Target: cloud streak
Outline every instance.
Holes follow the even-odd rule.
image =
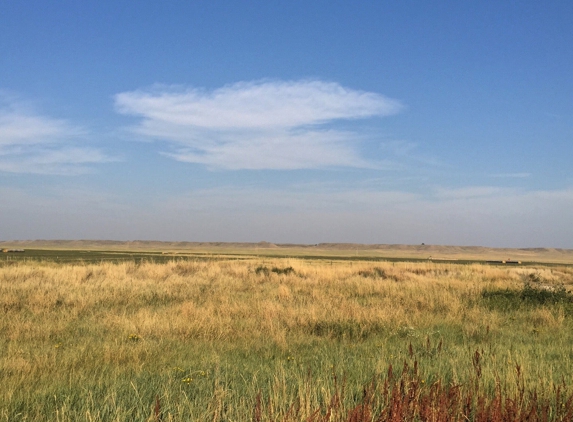
[[[491,177],[496,178],[516,178],[520,179],[527,178],[531,176],[531,173],[526,172],[522,172],[520,173],[500,173],[491,175]]]
[[[68,123],[64,120],[47,117],[23,108],[20,104],[12,102],[0,109],[0,171],[15,173],[53,174],[66,175],[72,175],[86,172],[90,170],[89,165],[106,162],[114,160],[98,149],[77,144],[77,140],[85,136],[85,131]]]
[[[172,150],[164,154],[180,161],[203,164],[212,168],[235,169],[287,169],[320,168],[335,166],[356,167],[373,167],[377,165],[361,157],[357,149],[364,136],[357,130],[342,130],[332,127],[336,122],[392,115],[403,108],[399,102],[374,93],[348,89],[338,84],[319,81],[264,81],[260,82],[243,82],[208,91],[188,88],[157,86],[151,89],[120,93],[115,96],[116,110],[120,113],[138,117],[142,120],[131,130],[144,138],[165,141],[171,144]]]

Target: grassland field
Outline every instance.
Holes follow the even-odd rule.
[[[285,257],[257,250],[191,251],[68,250],[52,248],[0,255],[0,421],[133,421],[358,420],[573,420],[573,267],[567,263],[524,263],[520,265],[492,265],[468,260],[434,261],[422,259],[318,253]]]

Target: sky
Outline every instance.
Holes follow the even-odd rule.
[[[573,2],[567,1],[332,1],[237,1],[4,0],[0,4],[0,240],[73,239],[303,243],[342,242],[389,244],[424,244],[573,248]]]

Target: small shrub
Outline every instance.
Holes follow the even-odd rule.
[[[535,283],[541,283],[542,280],[540,275],[537,273],[531,273],[522,277],[524,282],[524,284]]]
[[[273,267],[271,271],[274,273],[279,274],[279,275],[282,274],[287,275],[291,274],[295,272],[294,270],[295,269],[290,266],[289,267],[283,268]]]
[[[255,273],[258,275],[263,275],[268,276],[271,272],[280,275],[289,275],[295,273],[295,272],[294,268],[290,266],[285,268],[273,267],[273,268],[269,270],[270,269],[265,266],[259,266],[255,269]]]
[[[566,289],[564,285],[555,286],[535,285],[531,283],[526,283],[520,293],[521,300],[529,303],[542,305],[547,304],[564,303],[573,302],[573,295],[569,292]]]
[[[373,278],[390,279],[396,281],[398,281],[398,279],[395,275],[391,275],[387,274],[385,270],[381,268],[377,267],[367,270],[359,270],[358,274],[366,278]]]
[[[264,266],[258,266],[255,270],[255,274],[260,275],[265,275],[265,276],[270,274],[270,272],[268,268]]]
[[[527,276],[527,280],[524,284],[521,290],[504,289],[494,290],[484,290],[481,295],[482,299],[486,304],[490,308],[508,311],[514,310],[523,307],[530,307],[561,304],[573,304],[573,294],[566,289],[564,285],[552,286],[540,284],[540,280],[536,274],[531,274]]]

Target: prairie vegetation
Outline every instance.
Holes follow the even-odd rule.
[[[332,261],[251,258],[242,260],[97,263],[3,262],[0,267],[0,420],[57,421],[280,420],[485,420],[493,414],[504,420],[534,419],[573,420],[573,306],[570,290],[573,286],[573,267],[504,267],[434,263]]]

